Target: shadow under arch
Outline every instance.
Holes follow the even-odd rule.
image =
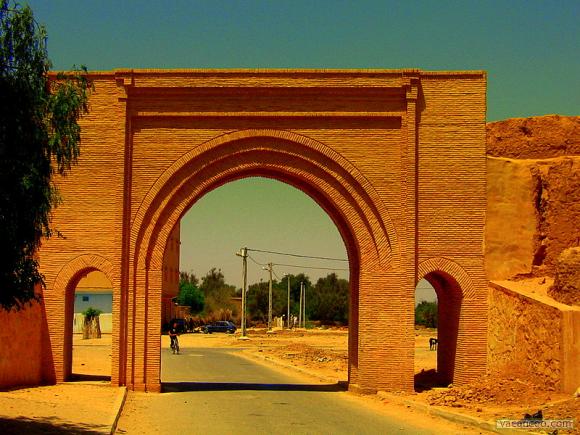
[[[147,323],[143,344],[128,330],[131,363],[134,384],[159,385],[159,319],[160,303],[157,299],[161,286],[163,256],[167,240],[174,226],[196,201],[210,191],[228,182],[254,176],[271,178],[292,185],[308,195],[323,208],[334,222],[345,244],[350,264],[351,290],[349,348],[349,379],[356,378],[357,361],[359,272],[363,269],[367,272],[391,269],[400,264],[400,252],[394,227],[385,206],[369,181],[348,161],[325,145],[294,133],[277,130],[244,130],[215,138],[193,149],[180,158],[162,174],[144,198],[136,213],[131,230],[130,289],[133,293],[132,300],[144,300],[145,312],[141,319],[135,305],[129,308],[127,327],[137,321]],[[147,354],[142,371],[134,365],[135,355]],[[147,361],[158,361],[149,367]]]
[[[59,272],[46,297],[51,305],[60,300],[58,310],[60,322],[59,334],[63,339],[56,338],[51,340],[54,344],[53,349],[54,354],[62,356],[62,364],[58,364],[59,358],[55,358],[55,381],[60,383],[72,379],[72,346],[74,305],[75,289],[82,277],[93,271],[102,271],[115,289],[114,268],[111,261],[97,254],[83,254],[68,262]],[[113,321],[113,337],[117,322]],[[113,370],[109,381],[113,376]],[[62,347],[58,345],[62,342]]]
[[[420,263],[418,270],[418,280],[425,279],[432,285],[437,295],[438,309],[437,315],[438,323],[437,369],[436,373],[428,373],[424,376],[416,375],[415,388],[420,390],[430,386],[441,385],[447,386],[455,381],[458,368],[458,345],[461,326],[461,316],[462,306],[467,298],[473,295],[474,289],[473,283],[466,271],[453,261],[443,258],[433,258]]]

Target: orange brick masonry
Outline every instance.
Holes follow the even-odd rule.
[[[90,100],[90,113],[82,119],[82,156],[69,175],[57,181],[64,202],[54,212],[53,225],[66,237],[49,239],[38,254],[47,285],[44,295],[46,322],[42,382],[62,382],[71,375],[73,293],[78,280],[89,271],[101,270],[113,284],[112,384],[147,391],[160,391],[160,334],[162,303],[163,259],[170,234],[188,208],[204,194],[228,182],[251,176],[268,177],[293,185],[312,197],[333,219],[344,240],[349,257],[351,290],[349,345],[349,385],[354,391],[413,390],[415,285],[423,277],[431,282],[439,295],[440,321],[438,366],[445,379],[459,385],[484,374],[486,366],[487,290],[483,254],[486,200],[485,118],[486,110],[486,76],[484,72],[430,72],[411,70],[118,70],[91,74],[96,88]]]

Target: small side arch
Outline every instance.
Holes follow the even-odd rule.
[[[63,382],[69,379],[72,371],[72,333],[75,289],[80,279],[88,273],[97,270],[103,272],[112,285],[113,289],[117,288],[114,271],[114,267],[111,261],[104,257],[97,254],[82,254],[71,260],[59,271],[52,285],[45,293],[45,300],[47,305],[51,305],[51,311],[55,313],[53,319],[57,319],[58,325],[50,329],[53,354],[55,355],[54,364],[56,382]],[[118,322],[113,321],[114,329],[113,334],[115,335]]]
[[[436,257],[424,261],[419,264],[417,282],[424,278],[429,281],[428,276],[433,273],[438,273],[446,275],[452,278],[457,284],[462,298],[469,299],[473,298],[476,292],[473,282],[468,274],[460,265],[449,259],[441,257]]]
[[[458,362],[465,359],[461,353],[469,350],[464,347],[458,344],[464,341],[460,331],[465,332],[465,328],[462,324],[462,312],[463,306],[475,293],[475,287],[472,280],[466,271],[458,264],[451,260],[440,257],[435,257],[419,263],[417,283],[420,279],[425,279],[434,287],[438,301],[438,324],[437,375],[436,383],[447,385],[462,377],[461,371],[462,367]]]
[[[112,262],[105,258],[97,254],[83,254],[70,261],[64,266],[61,269],[57,275],[51,288],[54,291],[66,292],[68,286],[74,278],[82,274],[95,270],[99,270],[104,273],[114,286],[114,268]]]

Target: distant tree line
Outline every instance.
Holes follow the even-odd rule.
[[[272,280],[272,307],[273,317],[287,315],[288,281],[290,282],[290,314],[298,316],[300,301],[300,287],[303,282],[306,290],[306,318],[311,321],[318,321],[323,324],[348,324],[349,298],[349,282],[333,273],[318,279],[314,285],[306,274],[302,273],[295,275],[286,275],[280,280]],[[177,304],[190,307],[192,315],[206,320],[221,319],[227,320],[239,318],[241,314],[232,298],[241,296],[241,289],[226,283],[224,276],[220,269],[212,268],[200,281],[194,273],[181,272]],[[266,323],[268,318],[268,302],[269,284],[267,279],[248,285],[247,304],[248,321],[258,323]],[[415,308],[415,324],[437,329],[437,302],[421,301]]]
[[[300,287],[303,282],[306,294],[306,318],[324,324],[348,324],[349,290],[349,282],[332,273],[323,278],[318,279],[314,285],[306,274],[301,273],[296,275],[286,275],[280,280],[272,280],[272,315],[280,317],[287,315],[288,291],[288,281],[290,285],[290,314],[298,316],[300,301]],[[197,315],[203,318],[227,318],[229,312],[232,318],[238,318],[240,315],[232,299],[235,296],[241,296],[241,290],[225,282],[223,273],[218,269],[213,268],[202,278],[201,283],[194,273],[180,272],[180,290],[176,301],[181,305],[190,306],[192,315]],[[269,282],[266,280],[248,285],[247,302],[247,313],[249,322],[266,323],[268,316]]]
[[[236,287],[225,283],[224,276],[220,269],[212,268],[201,280],[201,284],[194,273],[180,272],[179,293],[177,297],[177,303],[180,305],[188,306],[192,315],[197,315],[204,318],[216,318],[228,320],[238,316],[236,305],[232,300],[236,293]]]

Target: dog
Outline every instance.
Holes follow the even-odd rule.
[[[437,350],[438,340],[439,339],[434,338],[430,338],[429,340],[430,350]]]

